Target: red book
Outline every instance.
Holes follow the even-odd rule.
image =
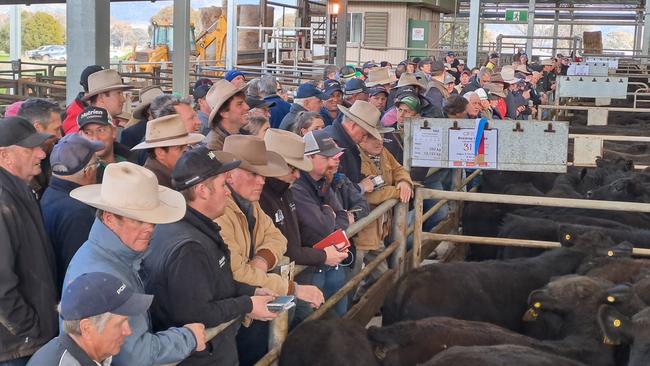
[[[325,248],[330,246],[335,245],[339,251],[343,251],[351,246],[346,234],[343,230],[339,229],[324,238],[313,246],[313,248],[318,249],[324,250]]]

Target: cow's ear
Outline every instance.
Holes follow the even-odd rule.
[[[624,240],[623,242],[611,247],[599,249],[596,253],[600,256],[614,258],[631,258],[633,254],[633,244]]]
[[[598,312],[598,317],[597,317],[599,326],[603,335],[603,343],[610,345],[619,345],[623,343],[627,343],[630,341],[631,337],[630,338],[632,324],[630,320],[611,306],[607,305],[601,305]]]
[[[580,180],[582,181],[584,178],[588,173],[588,172],[587,168],[583,168],[580,172]]]
[[[624,303],[628,303],[634,294],[632,284],[628,283],[618,284],[613,287],[609,288],[606,292],[604,301],[608,304],[613,305]]]

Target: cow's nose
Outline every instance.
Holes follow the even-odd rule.
[[[593,191],[590,190],[586,192],[586,197],[588,198],[592,198],[593,194]]]

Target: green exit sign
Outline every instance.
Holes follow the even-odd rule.
[[[505,13],[505,21],[510,22],[527,22],[528,20],[528,11],[526,10],[520,10],[508,9]]]

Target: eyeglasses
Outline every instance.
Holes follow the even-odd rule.
[[[83,168],[83,172],[85,173],[89,170],[93,168],[97,169],[98,168],[101,166],[102,162],[102,160],[100,159],[95,159],[95,160],[87,165]]]

